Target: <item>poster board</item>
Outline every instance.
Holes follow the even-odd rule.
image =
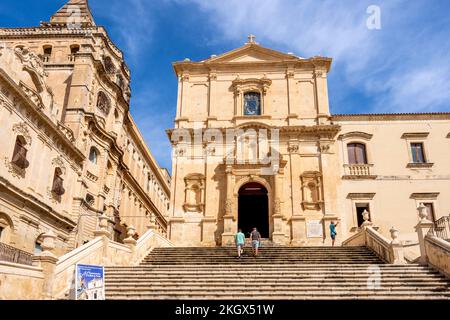
[[[102,266],[87,265],[77,264],[75,270],[75,300],[105,300],[105,290],[104,267]]]

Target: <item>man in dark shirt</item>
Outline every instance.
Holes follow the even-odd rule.
[[[252,247],[253,255],[256,257],[258,254],[258,249],[260,245],[261,236],[259,232],[258,233],[257,228],[253,228],[253,230],[250,235],[250,236],[252,243]]]

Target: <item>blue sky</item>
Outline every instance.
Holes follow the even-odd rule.
[[[176,105],[177,83],[171,63],[188,57],[193,60],[201,60],[213,54],[219,54],[243,45],[248,34],[254,33],[261,45],[285,52],[292,52],[303,57],[318,55],[327,56],[334,59],[329,79],[329,92],[331,113],[373,113],[450,111],[450,6],[450,0],[388,0],[384,1],[346,0],[334,1],[304,0],[89,0],[96,24],[105,26],[114,42],[124,51],[127,62],[132,72],[132,91],[131,112],[152,152],[162,167],[170,168],[170,145],[164,130],[172,127]],[[1,0],[0,5],[0,25],[4,27],[37,26],[40,21],[47,21],[52,14],[64,4],[66,0]],[[370,30],[365,26],[369,15],[366,11],[369,5],[378,5],[381,10],[381,30]]]

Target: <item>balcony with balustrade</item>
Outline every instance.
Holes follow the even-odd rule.
[[[344,172],[343,179],[350,180],[373,180],[377,178],[377,177],[378,176],[373,174],[373,164],[345,164],[344,167]]]

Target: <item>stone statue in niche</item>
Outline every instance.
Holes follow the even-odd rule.
[[[303,210],[320,210],[323,206],[322,183],[322,176],[320,172],[316,171],[308,171],[301,174],[302,188],[302,198],[303,196],[302,206]]]
[[[205,179],[204,175],[200,174],[191,174],[185,177],[185,202],[182,208],[187,212],[204,212],[204,193]]]

